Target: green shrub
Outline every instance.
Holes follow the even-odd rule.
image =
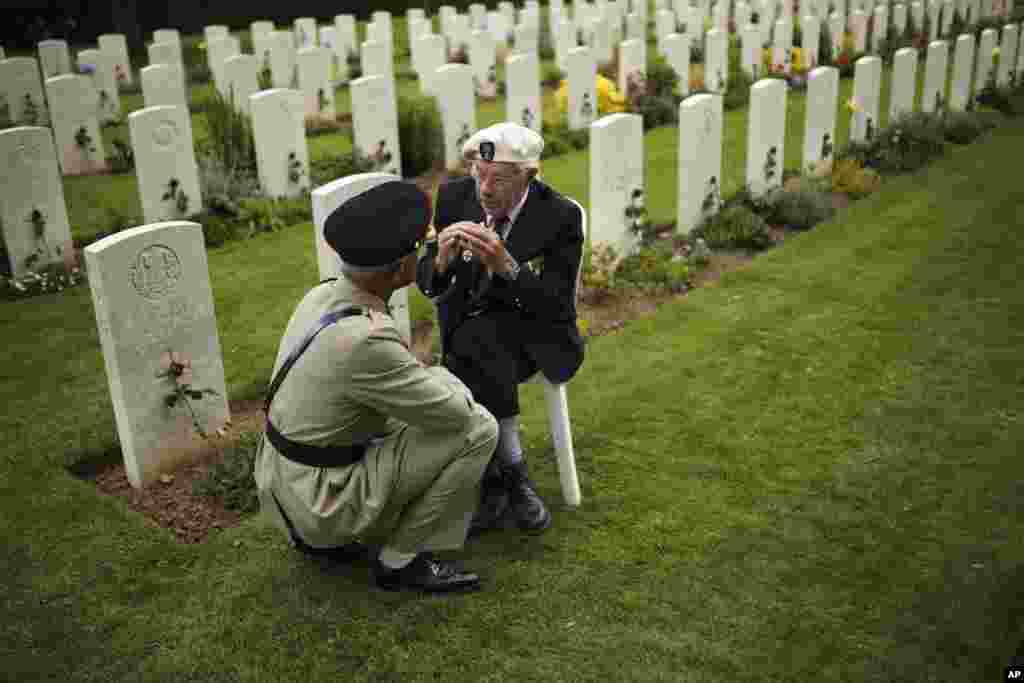
[[[859,161],[853,158],[846,158],[835,161],[832,172],[832,186],[833,192],[847,193],[853,199],[864,197],[878,190],[881,183],[881,178],[875,170],[863,167]]]
[[[884,173],[899,173],[910,172],[922,167],[945,152],[946,143],[944,127],[941,115],[918,112],[908,112],[902,114],[887,127],[874,134],[870,140],[852,143],[837,157],[855,159],[863,165]]]
[[[316,159],[311,162],[310,177],[314,187],[321,186],[334,180],[355,174],[372,172],[376,165],[373,160],[361,154],[356,148],[350,154],[336,155]]]
[[[245,433],[238,443],[222,452],[222,457],[210,467],[204,478],[194,482],[193,492],[198,495],[216,498],[228,509],[245,514],[258,512],[259,508],[258,494],[252,474],[255,461],[255,453],[260,437],[260,433]]]
[[[402,176],[409,178],[419,176],[442,164],[444,160],[444,134],[440,113],[436,99],[432,96],[410,95],[399,96],[398,111],[399,146],[402,151]]]
[[[689,283],[690,267],[685,259],[675,259],[671,242],[660,242],[640,249],[636,254],[628,256],[619,263],[615,276],[617,283],[628,283],[646,289],[667,289],[674,292],[684,291]]]
[[[769,221],[775,224],[781,224],[797,230],[806,230],[832,217],[835,212],[831,199],[828,195],[810,188],[800,187],[793,190],[776,189],[768,194],[767,201],[771,209]]]
[[[945,139],[956,144],[967,144],[973,141],[987,131],[995,127],[996,123],[989,117],[977,112],[957,112],[948,112],[943,120]]]
[[[729,248],[762,250],[772,245],[766,221],[749,209],[743,206],[734,205],[727,207],[707,218],[690,232],[691,243],[695,243],[696,239],[702,238],[710,248]]]
[[[185,69],[187,80],[190,84],[198,84],[210,82],[211,72],[208,65],[206,51],[199,47],[199,40],[186,39],[182,41],[182,59]]]
[[[678,103],[680,99],[674,94],[679,79],[674,69],[661,59],[655,59],[649,65],[641,88],[631,88],[628,94],[629,110],[642,115],[644,130],[677,122],[678,114]]]
[[[134,157],[134,153],[130,145],[119,138],[115,138],[111,141],[114,148],[114,154],[106,158],[112,172],[116,174],[132,172],[135,168]]]
[[[729,85],[723,98],[723,107],[725,111],[730,111],[747,107],[749,102],[749,93],[754,81],[742,68],[734,72],[729,75]]]
[[[233,107],[228,99],[215,90],[207,105],[206,112],[208,135],[200,146],[200,154],[208,155],[218,160],[223,168],[230,172],[241,170],[255,176],[257,167],[255,145],[251,118]]]

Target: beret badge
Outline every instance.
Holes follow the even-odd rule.
[[[479,150],[479,154],[481,158],[487,161],[493,161],[495,154],[495,144],[490,141],[484,141],[480,143]]]

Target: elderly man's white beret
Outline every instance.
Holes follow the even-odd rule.
[[[462,149],[464,157],[469,160],[482,159],[491,161],[521,163],[539,161],[544,145],[542,137],[531,129],[514,122],[502,122],[478,131],[465,142]]]

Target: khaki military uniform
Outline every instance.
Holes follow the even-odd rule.
[[[381,298],[360,289],[344,277],[313,288],[302,300],[289,322],[276,358],[274,372],[323,315],[350,306],[362,306],[370,315],[345,317],[321,331],[281,384],[270,408],[269,418],[286,439],[316,446],[344,446],[370,442],[364,458],[354,464],[337,467],[309,467],[284,458],[264,436],[258,447],[254,472],[263,513],[285,534],[290,532],[277,506],[278,502],[304,543],[321,549],[353,542],[378,543],[406,552],[462,548],[478,499],[481,476],[497,445],[498,428],[495,418],[473,399],[470,389],[443,367],[424,368],[408,350]]]

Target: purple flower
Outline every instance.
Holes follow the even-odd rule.
[[[79,72],[82,74],[91,74],[95,73],[96,65],[92,64],[79,64]]]

